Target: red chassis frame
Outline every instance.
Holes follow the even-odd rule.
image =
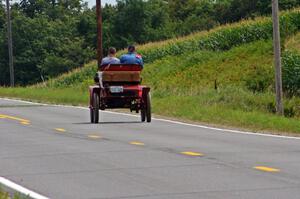
[[[102,77],[100,77],[98,72],[98,77],[94,78],[97,84],[89,87],[90,99],[90,103],[91,123],[98,123],[99,119],[99,110],[126,108],[137,113],[141,112],[141,121],[143,122],[147,120],[147,122],[151,122],[151,106],[150,87],[145,86],[141,85],[141,79],[130,81],[122,79],[115,79],[112,81],[102,80]],[[101,66],[100,71],[102,74],[106,72],[114,73],[114,71],[119,72],[129,72],[138,73],[142,71],[142,67],[140,65],[116,64],[108,65]],[[111,93],[111,87],[121,87],[122,91],[115,93]]]

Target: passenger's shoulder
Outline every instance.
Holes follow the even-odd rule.
[[[127,56],[127,54],[124,54],[119,57],[122,58],[123,58]]]
[[[142,55],[138,54],[136,54],[135,57],[141,59],[142,57]]]

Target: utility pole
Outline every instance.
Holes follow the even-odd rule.
[[[102,38],[102,15],[101,4],[101,0],[96,0],[96,7],[97,23],[97,54],[98,68],[100,68],[103,55]]]
[[[14,78],[14,74],[13,57],[13,53],[12,36],[11,19],[10,4],[9,0],[6,0],[7,14],[7,28],[8,46],[9,59],[10,77],[10,86],[13,87],[14,87],[15,83]]]
[[[281,53],[280,36],[279,17],[279,11],[278,0],[272,0],[272,7],[273,27],[273,36],[274,56],[275,71],[276,95],[276,110],[278,115],[284,115],[283,100],[282,80],[282,74],[281,57]]]

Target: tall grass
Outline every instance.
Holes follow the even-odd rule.
[[[290,37],[287,41],[285,45],[285,49],[287,49],[291,51],[295,51],[299,53],[300,53],[300,33],[298,33]]]
[[[255,76],[258,69],[267,71],[267,76],[272,79],[274,72],[272,66],[272,43],[269,39],[268,41],[260,41],[250,44],[234,48],[231,50],[223,52],[201,51],[186,53],[176,57],[168,56],[164,58],[147,65],[143,72],[143,76],[145,83],[151,85],[154,90],[162,95],[167,95],[171,94],[178,95],[198,95],[202,89],[213,88],[221,89],[225,86],[230,86],[247,87],[248,78]],[[268,82],[270,86],[274,82]]]
[[[89,95],[87,87],[85,90],[84,90],[77,88],[40,88],[24,87],[10,88],[6,88],[0,87],[0,96],[19,98],[28,100],[32,100],[36,102],[41,102],[57,104],[83,105],[87,106],[88,102]]]
[[[200,121],[205,124],[215,125],[216,124],[223,126],[234,128],[238,128],[242,129],[262,132],[266,131],[270,132],[271,131],[276,134],[281,134],[290,132],[293,133],[300,133],[300,123],[298,119],[292,118],[286,118],[278,116],[277,115],[261,111],[251,107],[251,109],[246,111],[237,107],[232,108],[225,105],[221,103],[202,104],[203,98],[206,99],[210,96],[208,95],[203,95],[194,97],[188,96],[169,96],[161,98],[154,98],[153,102],[154,108],[155,113],[170,117],[177,118],[184,120],[193,121]]]
[[[10,198],[10,194],[4,191],[1,187],[0,185],[0,199],[29,199],[29,197],[25,197],[19,196],[21,195],[17,193],[13,195],[15,196],[11,197]]]
[[[210,50],[217,51],[228,50],[233,47],[259,40],[270,39],[272,38],[272,21],[270,17],[265,17],[261,18],[258,18],[254,20],[247,20],[232,24],[224,25],[207,32],[205,31],[196,33],[185,37],[147,44],[138,47],[139,52],[143,55],[145,62],[149,63],[169,55],[179,55],[187,52],[191,52],[201,50]],[[281,35],[283,39],[296,33],[300,28],[300,9],[296,9],[291,11],[282,13],[280,19]]]
[[[96,70],[97,72],[96,62],[94,61],[84,66],[86,67],[76,69],[70,72],[53,79],[51,79],[44,83],[42,83],[32,86],[32,88],[49,87],[58,88],[62,88],[70,86],[75,86],[76,84],[78,89],[82,88],[86,89],[89,84],[90,86],[93,82],[93,75],[94,77]]]
[[[9,195],[7,194],[9,193],[4,192],[1,188],[0,186],[0,199],[10,199]]]

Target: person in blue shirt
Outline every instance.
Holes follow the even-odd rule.
[[[116,57],[116,49],[112,47],[110,47],[108,51],[108,56],[102,59],[101,65],[116,64],[120,64],[120,60],[117,58]]]
[[[128,53],[121,56],[120,60],[121,64],[137,64],[143,67],[144,63],[143,62],[142,56],[136,53],[136,51],[135,46],[132,45],[128,47]]]

